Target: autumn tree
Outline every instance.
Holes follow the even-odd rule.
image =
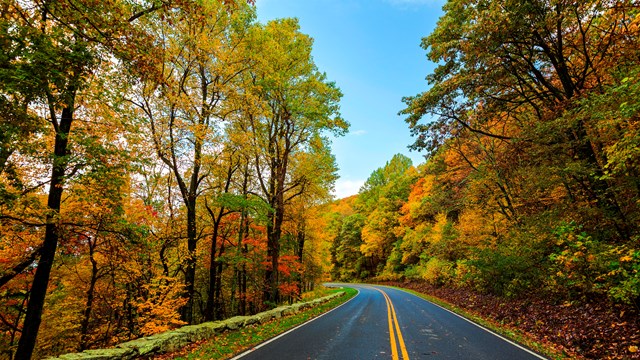
[[[407,121],[417,139],[412,148],[429,151],[427,161],[414,172],[387,182],[383,168],[375,170],[357,197],[357,216],[366,216],[361,227],[362,256],[377,257],[375,274],[384,278],[417,278],[439,286],[463,286],[504,296],[543,294],[551,298],[574,301],[604,295],[614,302],[638,303],[638,175],[635,170],[638,108],[635,104],[638,50],[638,8],[634,2],[582,1],[449,1],[435,31],[422,41],[430,59],[440,65],[428,77],[430,90],[405,100]],[[351,255],[358,254],[344,244],[345,237],[336,236],[333,249],[334,277],[354,277]]]
[[[632,81],[624,73],[633,72],[637,58],[637,6],[632,2],[582,1],[451,1],[444,6],[445,13],[434,32],[422,41],[430,59],[440,65],[428,78],[431,89],[414,97],[405,98],[407,108],[402,111],[416,139],[413,148],[429,150],[429,181],[449,195],[453,202],[433,194],[426,196],[433,219],[419,221],[408,206],[404,211],[405,235],[413,236],[422,223],[429,223],[421,237],[432,238],[439,223],[452,228],[456,244],[463,245],[463,251],[452,257],[431,247],[419,250],[440,260],[461,260],[452,267],[461,272],[473,267],[477,287],[505,295],[513,294],[549,284],[551,294],[573,283],[574,295],[607,290],[608,296],[617,297],[622,283],[632,284],[634,276],[617,284],[613,274],[628,273],[632,265],[610,265],[631,262],[627,256],[612,260],[613,253],[630,251],[638,234],[635,173],[613,173],[613,159],[634,158],[616,138],[633,139],[617,119],[633,120],[634,108],[629,101],[611,102],[610,95],[623,88],[633,91]],[[592,286],[595,281],[613,280],[604,287]],[[442,209],[450,223],[441,222]],[[542,269],[545,265],[555,269],[555,274]],[[571,271],[574,261],[578,270]]]
[[[305,250],[316,238],[309,232],[311,207],[326,198],[335,178],[335,164],[325,133],[342,134],[348,125],[338,117],[339,89],[317,70],[310,56],[311,41],[292,19],[255,26],[253,1],[126,1],[0,2],[0,106],[3,116],[0,131],[0,299],[1,350],[19,359],[112,345],[124,340],[160,332],[190,322],[255,312],[263,308],[264,300],[277,301],[279,289],[295,298],[299,290],[298,282],[318,277],[317,257]]]
[[[321,251],[321,237],[319,233],[313,231],[313,224],[317,206],[329,200],[331,190],[337,177],[337,169],[334,156],[331,154],[328,139],[318,137],[311,140],[305,151],[299,152],[291,158],[291,172],[294,177],[305,177],[305,181],[301,195],[292,200],[288,207],[283,227],[285,233],[291,238],[290,253],[293,257],[293,262],[299,267],[299,271],[294,271],[287,286],[293,293],[289,295],[299,295],[307,285],[313,285],[321,275],[320,267],[322,262],[320,255],[315,253]]]
[[[338,242],[336,238],[340,235],[344,221],[348,217],[355,214],[354,203],[357,196],[353,196],[342,199],[337,199],[319,206],[316,209],[318,216],[314,218],[314,228],[319,228],[315,231],[320,234],[314,235],[322,238],[323,248],[328,250],[330,257],[325,258],[330,261],[324,265],[324,273],[334,279],[340,279],[340,267],[335,265],[337,254],[335,250]],[[359,252],[360,243],[357,243],[357,251]]]
[[[231,8],[217,1],[207,1],[192,9],[171,12],[165,20],[154,19],[147,24],[154,37],[160,40],[162,50],[157,75],[146,77],[137,87],[139,92],[130,100],[139,108],[141,116],[147,124],[150,137],[159,159],[169,168],[175,179],[186,210],[187,238],[187,250],[184,273],[188,302],[183,311],[183,320],[193,322],[196,263],[195,252],[200,235],[197,220],[198,199],[201,192],[201,183],[208,174],[202,172],[204,158],[215,153],[217,132],[220,124],[233,109],[226,99],[232,83],[245,68],[242,58],[238,58],[237,49],[253,17],[251,9],[245,4],[237,3]]]
[[[248,229],[250,210],[260,208],[262,204],[249,194],[250,184],[253,177],[249,170],[249,160],[239,145],[227,139],[219,154],[205,163],[212,175],[205,179],[206,184],[205,201],[204,206],[209,216],[211,229],[209,257],[209,277],[204,318],[209,321],[223,317],[225,313],[222,308],[224,301],[222,294],[224,267],[230,265],[222,260],[226,248],[233,244],[228,235],[226,239],[222,235],[225,230],[233,229],[231,236],[235,242],[235,251],[241,253],[243,248],[243,241],[247,235]],[[230,124],[226,128],[226,133],[235,126]],[[224,219],[232,216],[230,220]]]
[[[251,155],[259,187],[259,194],[270,207],[267,224],[267,251],[270,265],[265,274],[266,288],[264,292],[264,300],[274,305],[278,300],[280,242],[286,207],[290,202],[304,193],[309,181],[309,174],[291,172],[291,163],[296,154],[305,150],[324,132],[330,131],[337,135],[344,133],[348,125],[338,115],[338,102],[341,95],[334,83],[327,81],[326,76],[318,71],[311,57],[312,39],[301,33],[297,21],[292,19],[273,21],[255,28],[247,53],[252,55],[252,69],[245,75],[244,85],[247,91],[243,113],[243,129],[250,138]]]
[[[599,209],[602,220],[615,230],[617,238],[628,239],[631,234],[622,197],[602,176],[604,172],[600,141],[592,119],[570,115],[579,104],[579,99],[589,93],[601,92],[604,84],[611,82],[611,64],[629,62],[619,55],[635,57],[631,39],[637,37],[637,28],[633,26],[635,14],[632,2],[589,1],[585,2],[545,1],[477,1],[472,4],[450,0],[445,6],[446,13],[433,34],[423,40],[423,47],[428,50],[430,59],[442,63],[429,78],[432,88],[423,94],[405,99],[408,106],[403,112],[414,134],[419,137],[413,147],[434,150],[449,138],[460,136],[467,132],[505,142],[507,156],[532,156],[548,159],[548,170],[553,168],[566,169],[565,165],[571,163],[571,171],[558,171],[553,175],[570,193]],[[436,120],[426,124],[419,121],[426,114],[436,115]],[[524,158],[528,166],[537,160]]]
[[[42,245],[34,248],[38,253],[36,270],[31,288],[21,337],[15,357],[19,359],[27,359],[31,357],[40,325],[43,307],[52,266],[61,234],[59,215],[63,192],[69,179],[78,169],[72,158],[73,135],[72,130],[78,115],[86,104],[81,97],[90,79],[110,53],[130,61],[134,59],[128,48],[139,39],[136,20],[145,14],[161,8],[160,4],[141,5],[124,1],[106,4],[95,2],[43,2],[6,2],[2,2],[2,48],[10,50],[3,55],[4,78],[9,86],[3,89],[3,106],[9,110],[10,120],[26,120],[22,126],[17,122],[6,123],[9,131],[2,135],[14,138],[36,132],[46,133],[50,138],[50,158],[41,165],[50,167],[46,205],[47,210],[42,221],[44,228]],[[2,160],[5,170],[10,156],[21,148],[11,145],[11,139],[3,143]],[[24,264],[31,264],[37,257],[29,253],[15,270],[24,269]],[[138,56],[136,60],[141,64],[145,63],[145,56]],[[40,189],[46,184],[36,184],[32,189]],[[30,156],[26,150],[23,155]],[[4,144],[10,145],[5,150]]]

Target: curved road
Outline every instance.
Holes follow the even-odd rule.
[[[427,359],[545,359],[540,356],[500,337],[450,312],[407,292],[382,286],[360,285],[348,285],[359,290],[359,294],[348,302],[323,316],[270,341],[265,343],[234,358],[243,360],[258,359],[262,360],[315,359],[390,359],[394,360]]]

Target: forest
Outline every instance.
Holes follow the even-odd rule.
[[[322,247],[311,231],[315,206],[329,199],[337,171],[328,136],[344,135],[349,125],[339,115],[340,90],[316,66],[311,56],[312,39],[301,31],[296,19],[277,19],[264,24],[258,22],[253,1],[111,0],[26,1],[0,0],[0,111],[0,338],[1,358],[30,359],[109,346],[184,325],[254,313],[300,297],[300,292],[314,286],[322,275]]]
[[[405,98],[406,109],[401,110],[416,140],[411,148],[427,152],[427,162],[414,166],[409,158],[399,154],[371,174],[357,196],[323,206],[324,225],[332,235],[332,276],[340,280],[415,277],[440,285],[466,286],[508,297],[536,290],[561,301],[576,301],[591,296],[604,296],[615,302],[640,306],[640,36],[640,5],[632,1],[483,1],[451,0],[444,6],[445,12],[434,32],[422,40],[430,60],[440,65],[428,77],[430,88],[423,93]]]
[[[332,239],[332,276],[343,281],[418,279],[437,287],[464,288],[505,298],[543,298],[555,304],[580,304],[597,298],[636,311],[640,305],[640,5],[633,1],[601,1],[531,0],[523,1],[449,0],[434,32],[423,39],[422,45],[431,61],[439,65],[427,78],[430,87],[425,92],[404,98],[406,107],[401,111],[416,141],[411,147],[427,154],[425,163],[414,166],[409,158],[398,154],[372,173],[358,195],[323,206],[324,224]],[[637,352],[637,333],[630,351]]]
[[[598,299],[628,315],[639,311],[640,297],[640,6],[635,0],[447,0],[435,31],[422,39],[428,60],[437,64],[423,93],[406,97],[400,111],[416,141],[410,147],[425,154],[425,163],[416,164],[400,153],[372,173],[356,196],[332,201],[330,193],[337,178],[337,164],[331,152],[331,137],[345,135],[350,125],[340,115],[341,90],[315,64],[311,55],[313,41],[292,18],[259,23],[253,0],[95,0],[31,1],[0,0],[0,357],[30,359],[109,346],[186,325],[255,313],[296,299],[322,281],[420,281],[440,289],[464,289],[505,299],[540,299],[569,308]],[[631,353],[637,352],[638,333],[623,341]]]

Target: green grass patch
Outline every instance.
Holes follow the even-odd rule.
[[[357,290],[350,288],[334,289],[319,290],[314,298],[325,296],[334,292],[344,291],[345,295],[339,297],[294,315],[284,317],[262,324],[253,325],[233,331],[228,331],[222,334],[216,336],[200,344],[195,348],[189,349],[187,353],[174,357],[176,359],[194,360],[199,359],[228,359],[234,355],[251,348],[290,329],[310,320],[334,308],[352,298],[357,294]]]
[[[323,297],[337,292],[342,291],[342,289],[333,288],[329,287],[321,286],[316,286],[313,291],[309,291],[302,293],[301,297],[301,301],[304,302]]]
[[[395,288],[415,295],[426,300],[453,312],[513,341],[525,346],[542,355],[550,359],[558,360],[569,359],[570,357],[558,350],[545,345],[532,339],[524,333],[515,328],[507,327],[497,322],[488,320],[466,310],[444,301],[436,297],[425,294],[409,289],[392,286],[387,287]]]

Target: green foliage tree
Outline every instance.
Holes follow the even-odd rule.
[[[397,242],[399,239],[393,231],[398,222],[398,212],[408,197],[412,183],[416,174],[415,170],[412,166],[412,161],[406,156],[397,154],[383,167],[375,170],[362,187],[355,206],[368,218],[362,230],[363,242],[361,249],[362,253],[370,259],[377,274],[381,272]]]
[[[354,214],[345,218],[342,222],[341,228],[337,236],[333,240],[333,244],[331,249],[332,259],[334,266],[334,270],[333,277],[342,281],[361,280],[371,276],[373,270],[368,262],[366,257],[361,253],[360,248],[362,244],[362,230],[364,226],[366,218],[360,214]]]
[[[285,219],[285,208],[291,201],[305,193],[310,182],[308,173],[292,173],[292,162],[297,154],[313,148],[324,132],[332,132],[337,135],[344,134],[349,125],[338,116],[341,93],[334,83],[327,81],[326,75],[318,71],[311,56],[312,39],[300,32],[297,20],[285,19],[270,22],[263,26],[257,26],[252,33],[247,53],[251,55],[252,67],[245,78],[247,93],[244,98],[242,130],[250,136],[248,143],[259,188],[259,194],[272,210],[267,216],[267,254],[270,264],[266,271],[265,280],[267,287],[264,294],[265,301],[274,305],[278,300],[278,288],[279,280],[278,267],[283,223]]]

